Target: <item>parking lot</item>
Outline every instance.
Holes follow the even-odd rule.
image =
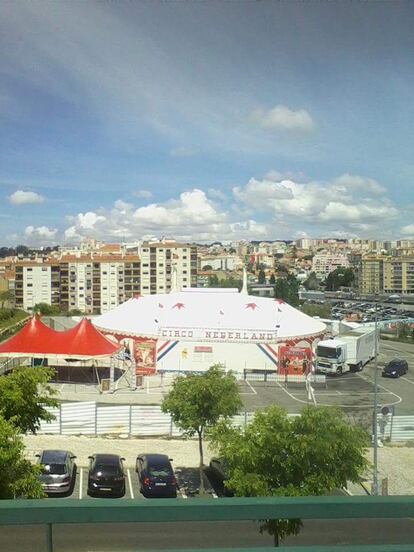
[[[197,497],[200,485],[199,470],[196,468],[183,468],[177,467],[174,471],[178,484],[178,489],[177,498],[179,500]],[[74,485],[71,493],[64,496],[52,495],[48,498],[59,500],[64,499],[99,500],[99,498],[110,498],[103,494],[99,497],[92,497],[87,494],[88,474],[88,468],[78,466]],[[125,493],[122,499],[147,500],[141,493],[137,475],[134,467],[129,467],[125,469]],[[205,476],[204,482],[207,495],[202,498],[217,498],[218,496],[209,481]]]
[[[333,405],[343,408],[349,413],[357,410],[372,409],[374,402],[374,361],[365,366],[361,373],[347,373],[339,377],[335,376],[327,376],[326,384],[318,384],[314,386],[316,405]],[[384,367],[386,363],[395,358],[405,358],[409,363],[409,373],[397,379],[382,378],[379,374],[378,383],[378,399],[380,405],[394,406],[396,415],[414,415],[414,346],[381,340],[378,366],[380,370]],[[285,408],[290,413],[299,413],[309,402],[305,386],[301,384],[254,381],[240,382],[240,387],[244,404],[247,411],[259,409],[272,404],[276,404]]]

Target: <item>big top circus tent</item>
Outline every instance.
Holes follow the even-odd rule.
[[[2,372],[19,365],[31,364],[35,366],[42,365],[52,366],[56,369],[57,379],[67,381],[84,381],[86,375],[89,381],[91,377],[88,373],[92,369],[92,379],[100,382],[98,368],[104,368],[109,374],[111,382],[113,382],[115,366],[114,358],[123,346],[113,340],[108,339],[97,330],[87,318],[83,319],[74,327],[65,331],[56,331],[46,325],[35,314],[17,334],[0,344],[0,358],[6,358],[2,365]],[[101,376],[106,375],[101,371]]]
[[[303,374],[311,369],[313,350],[326,329],[325,324],[304,314],[283,301],[248,295],[245,290],[208,288],[187,288],[181,291],[132,298],[114,309],[93,319],[94,325],[106,335],[116,339],[130,350],[135,361],[137,373],[146,374],[167,371],[204,371],[214,363],[220,363],[240,375],[246,370],[262,370]]]

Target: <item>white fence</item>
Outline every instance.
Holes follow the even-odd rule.
[[[60,407],[47,409],[56,417],[52,422],[42,422],[38,434],[86,435],[107,435],[112,434],[134,436],[168,436],[173,437],[180,436],[181,432],[173,423],[170,415],[162,412],[159,406],[134,405],[114,406],[98,405],[94,402],[62,403]],[[242,427],[251,421],[254,413],[246,412],[234,417],[234,424]]]
[[[308,377],[311,384],[319,384],[326,385],[326,375],[322,374],[313,374],[309,376],[301,374],[296,375],[294,374],[286,374],[269,373],[257,371],[258,372],[250,371],[245,371],[244,376],[244,380],[260,382],[261,381],[266,382],[287,383],[285,384],[294,383],[305,384]]]
[[[395,416],[389,415],[385,416],[379,415],[378,426],[378,435],[381,440],[400,441],[407,441],[414,440],[414,416]]]

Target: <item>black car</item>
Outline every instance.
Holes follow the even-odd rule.
[[[50,495],[58,495],[72,492],[76,476],[76,464],[74,463],[75,455],[69,451],[59,450],[45,450],[36,456],[39,458],[38,462],[42,468],[40,479],[44,492]]]
[[[90,462],[89,466],[88,487],[88,494],[91,496],[113,496],[122,497],[125,493],[125,474],[123,464],[124,459],[117,455],[111,454],[95,454],[89,457]]]
[[[397,378],[407,373],[408,371],[408,364],[406,360],[394,359],[388,363],[384,368],[382,372],[382,376],[385,377]]]
[[[177,483],[171,463],[172,459],[163,454],[142,454],[137,457],[136,462],[136,469],[140,485],[141,493],[148,498],[176,498],[177,494]]]
[[[214,483],[221,495],[232,497],[230,496],[234,496],[233,492],[226,486],[226,482],[229,478],[227,464],[225,458],[219,458],[215,457],[211,459],[209,465],[209,480],[213,479]]]

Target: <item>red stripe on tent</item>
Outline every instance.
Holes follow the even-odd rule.
[[[165,342],[161,345],[157,351],[157,353],[159,353],[172,341],[167,341]]]

